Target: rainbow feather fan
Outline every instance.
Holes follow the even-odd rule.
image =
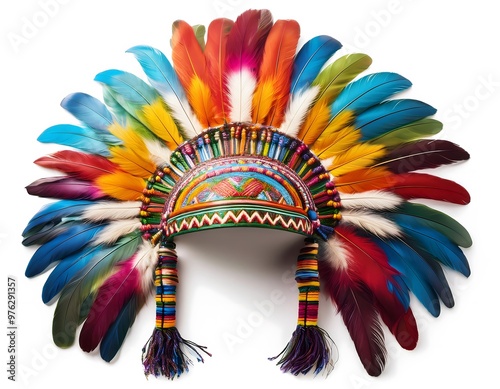
[[[421,199],[464,205],[471,200],[463,186],[430,173],[431,169],[469,159],[468,153],[452,142],[433,138],[443,126],[432,117],[437,110],[423,102],[396,96],[412,86],[407,78],[392,72],[366,73],[372,61],[366,54],[337,55],[342,44],[327,35],[301,42],[299,24],[293,20],[274,20],[268,10],[248,10],[233,21],[223,18],[212,21],[206,30],[178,20],[173,27],[171,61],[155,47],[136,46],[127,51],[137,58],[148,81],[123,70],[106,70],[94,78],[103,87],[103,101],[81,92],[65,97],[61,106],[73,115],[79,124],[58,124],[40,134],[39,142],[60,144],[69,148],[35,160],[37,165],[58,171],[58,175],[38,180],[27,186],[28,194],[55,199],[34,215],[23,232],[23,244],[39,246],[27,266],[26,276],[33,277],[52,267],[41,294],[45,303],[57,300],[53,322],[53,341],[62,348],[74,344],[78,326],[82,327],[77,340],[84,351],[99,350],[105,362],[114,359],[143,304],[153,292],[156,296],[156,325],[141,354],[145,373],[172,379],[187,371],[192,356],[201,361],[209,354],[206,348],[183,338],[176,327],[177,258],[175,236],[213,228],[251,226],[277,229],[304,235],[304,245],[297,257],[296,279],[299,294],[297,327],[282,352],[272,358],[283,370],[296,375],[332,370],[333,341],[317,323],[320,292],[327,295],[340,313],[368,375],[381,375],[388,355],[384,343],[385,326],[405,350],[416,347],[419,334],[410,304],[411,297],[419,300],[432,316],[439,316],[442,305],[452,308],[454,301],[443,269],[448,268],[468,276],[471,270],[462,249],[473,244],[467,230],[451,217],[422,203]]]

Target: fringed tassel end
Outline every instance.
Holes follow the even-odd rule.
[[[142,350],[142,360],[146,377],[150,375],[159,376],[164,376],[172,380],[176,377],[178,377],[183,373],[189,371],[189,367],[192,363],[191,359],[187,356],[186,352],[188,352],[200,362],[205,362],[201,353],[211,356],[211,354],[205,350],[206,346],[200,346],[193,342],[183,339],[175,327],[165,329],[161,329],[155,328],[154,332]]]
[[[295,375],[306,374],[313,370],[315,375],[323,371],[328,375],[334,369],[334,362],[332,356],[332,352],[335,346],[332,340],[326,331],[317,326],[306,326],[298,325],[292,336],[292,338],[282,352],[276,356],[268,359],[273,360],[279,359],[277,363],[283,372],[289,372]]]

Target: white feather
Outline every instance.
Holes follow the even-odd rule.
[[[140,221],[133,219],[128,219],[122,220],[113,221],[100,232],[98,236],[95,237],[92,243],[96,245],[101,244],[110,244],[114,243],[123,236],[138,230],[142,225]]]
[[[137,201],[124,201],[120,202],[108,201],[101,201],[93,205],[89,206],[82,215],[83,219],[94,221],[113,220],[118,220],[136,218],[138,217],[142,203]]]
[[[141,289],[144,293],[148,293],[153,289],[154,283],[154,271],[157,264],[158,258],[158,251],[159,245],[153,246],[148,242],[143,242],[136,256],[135,261],[135,265],[137,270],[140,274],[141,285]]]
[[[324,246],[327,252],[326,255],[327,260],[331,263],[332,267],[337,270],[340,269],[344,270],[348,268],[349,262],[349,255],[348,251],[344,246],[343,242],[334,235],[329,239]]]
[[[371,212],[356,210],[344,210],[342,213],[342,223],[346,223],[351,224],[375,235],[381,238],[393,237],[400,236],[401,232],[397,224],[380,215],[377,215]]]
[[[236,72],[228,76],[228,90],[230,111],[229,116],[232,121],[239,122],[247,122],[251,121],[252,98],[256,87],[256,80],[249,70],[244,70]]]
[[[402,198],[392,193],[374,190],[360,193],[351,194],[349,193],[340,193],[343,208],[348,209],[363,209],[361,208],[376,210],[387,210],[394,209],[402,203]]]
[[[179,126],[183,129],[186,139],[190,139],[194,137],[203,131],[203,127],[192,111],[187,100],[185,99],[180,100],[176,95],[172,93],[168,94],[162,93],[162,96],[167,104],[171,111],[172,116],[177,122]]]
[[[146,139],[145,138],[144,142],[150,154],[151,160],[158,166],[168,162],[171,154],[171,150],[166,147],[158,141]]]
[[[291,136],[296,137],[310,107],[316,98],[320,90],[320,86],[314,86],[301,91],[297,94],[294,94],[288,106],[282,125],[280,126],[280,130]]]

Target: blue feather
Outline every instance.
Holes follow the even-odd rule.
[[[45,283],[42,290],[42,299],[45,304],[49,303],[74,277],[77,274],[91,261],[93,257],[99,254],[99,252],[103,250],[103,246],[92,246],[86,248],[67,257],[57,264],[50,274]]]
[[[152,86],[162,93],[167,94],[174,93],[179,100],[186,98],[183,88],[174,69],[164,54],[159,50],[149,46],[141,46],[143,45],[130,48],[127,52],[134,54],[148,78]]]
[[[103,360],[110,362],[115,356],[121,347],[127,333],[129,329],[134,323],[138,309],[137,295],[133,295],[130,300],[126,303],[113,323],[109,328],[101,342],[100,347],[100,354]]]
[[[78,251],[87,245],[106,225],[84,224],[78,224],[69,228],[58,236],[39,247],[32,257],[26,269],[26,276],[31,277],[39,274],[45,270],[51,263],[58,261]]]
[[[93,129],[67,124],[59,124],[48,128],[38,137],[38,141],[45,143],[52,143],[72,147],[89,153],[96,154],[107,157],[110,156],[108,148],[108,144],[116,145],[121,143],[119,139],[110,134],[104,136],[100,133],[96,133]]]
[[[362,140],[369,140],[382,135],[389,131],[432,115],[436,113],[436,109],[429,105],[418,100],[406,99],[394,100],[386,101],[363,112],[356,118],[355,127],[361,130]]]
[[[415,218],[405,215],[399,214],[394,216],[394,220],[401,228],[404,233],[408,236],[408,240],[412,245],[423,257],[432,258],[438,261],[452,269],[457,271],[466,276],[470,276],[470,268],[467,260],[461,249],[443,234],[438,231],[423,224],[416,222]]]
[[[64,218],[71,216],[77,216],[84,212],[86,208],[96,203],[91,201],[77,200],[61,200],[46,205],[39,210],[32,218],[23,232],[21,236],[26,237],[41,230],[46,224],[56,225]]]
[[[155,101],[159,96],[155,89],[148,85],[142,80],[136,76],[130,73],[118,70],[111,69],[100,73],[95,76],[95,81],[99,82],[111,88],[115,98],[119,97],[121,99],[137,108],[141,107],[146,104],[149,104]],[[120,105],[123,101],[117,100]],[[136,112],[128,112],[133,115]],[[127,109],[126,105],[124,108]]]
[[[345,110],[352,111],[358,114],[371,107],[379,103],[396,93],[403,91],[411,86],[411,82],[405,78],[398,74],[389,72],[381,72],[365,76],[347,85],[332,104],[331,109],[332,119]]]
[[[85,93],[73,93],[64,98],[60,105],[74,116],[89,127],[97,130],[106,131],[113,121],[113,117],[105,105],[97,99]]]
[[[291,82],[291,87],[290,91],[293,95],[299,92],[304,88],[309,87],[310,85],[316,78],[323,66],[335,52],[342,47],[341,43],[331,37],[322,35],[313,38],[304,44],[297,54],[294,61]]]
[[[443,290],[449,286],[442,284],[432,269],[423,259],[418,253],[402,241],[391,240],[383,241],[378,239],[377,243],[384,251],[388,259],[389,264],[401,274],[404,282],[412,292],[432,315],[436,317],[440,315],[440,305],[437,290]]]

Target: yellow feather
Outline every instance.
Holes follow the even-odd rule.
[[[272,106],[274,102],[274,88],[272,80],[262,82],[258,85],[254,94],[252,104],[252,119],[254,123],[258,123],[265,124],[265,119],[271,110]]]
[[[316,150],[313,148],[310,149],[321,159],[326,159],[344,152],[358,143],[358,142],[361,137],[359,130],[355,130],[353,126],[349,126],[334,132],[328,138],[326,147],[321,151],[316,154]]]
[[[194,76],[191,83],[188,93],[188,98],[193,110],[201,124],[205,128],[213,127],[224,123],[224,118],[216,115],[217,110],[215,105],[214,105],[209,86],[197,76]]]
[[[335,117],[327,126],[317,139],[311,146],[311,150],[320,158],[325,159],[334,154],[336,149],[339,150],[339,148],[336,148],[335,142],[343,138],[347,135],[347,132],[351,132],[356,135],[349,136],[353,143],[357,141],[360,137],[359,132],[355,130],[351,125],[354,117],[352,113],[348,111],[344,111]],[[340,131],[344,135],[339,134],[335,134]],[[330,149],[333,149],[332,153],[329,152]]]
[[[383,156],[385,153],[383,145],[376,145],[361,143],[362,144],[357,144],[347,150],[347,151],[332,158],[332,162],[327,166],[327,170],[334,176],[340,176],[346,173],[364,168],[373,165],[374,161]]]
[[[305,121],[300,129],[297,137],[303,141],[306,145],[310,145],[314,143],[318,138],[322,132],[327,127],[330,116],[330,108],[325,99],[319,99],[310,110],[307,115]]]
[[[119,125],[114,123],[109,129],[112,134],[123,141],[123,144],[119,146],[114,146],[110,148],[111,155],[110,160],[121,167],[124,170],[137,177],[148,178],[156,171],[156,165],[151,159],[150,154],[143,139],[136,132],[129,128],[124,128]]]
[[[124,201],[136,201],[141,197],[146,185],[144,180],[140,178],[124,172],[118,172],[116,173],[103,175],[96,179],[96,183],[101,190],[108,195],[116,199]]]
[[[142,117],[144,123],[156,136],[165,141],[166,146],[172,150],[178,147],[184,141],[172,117],[161,99],[157,99],[153,104],[144,106],[143,108]]]

